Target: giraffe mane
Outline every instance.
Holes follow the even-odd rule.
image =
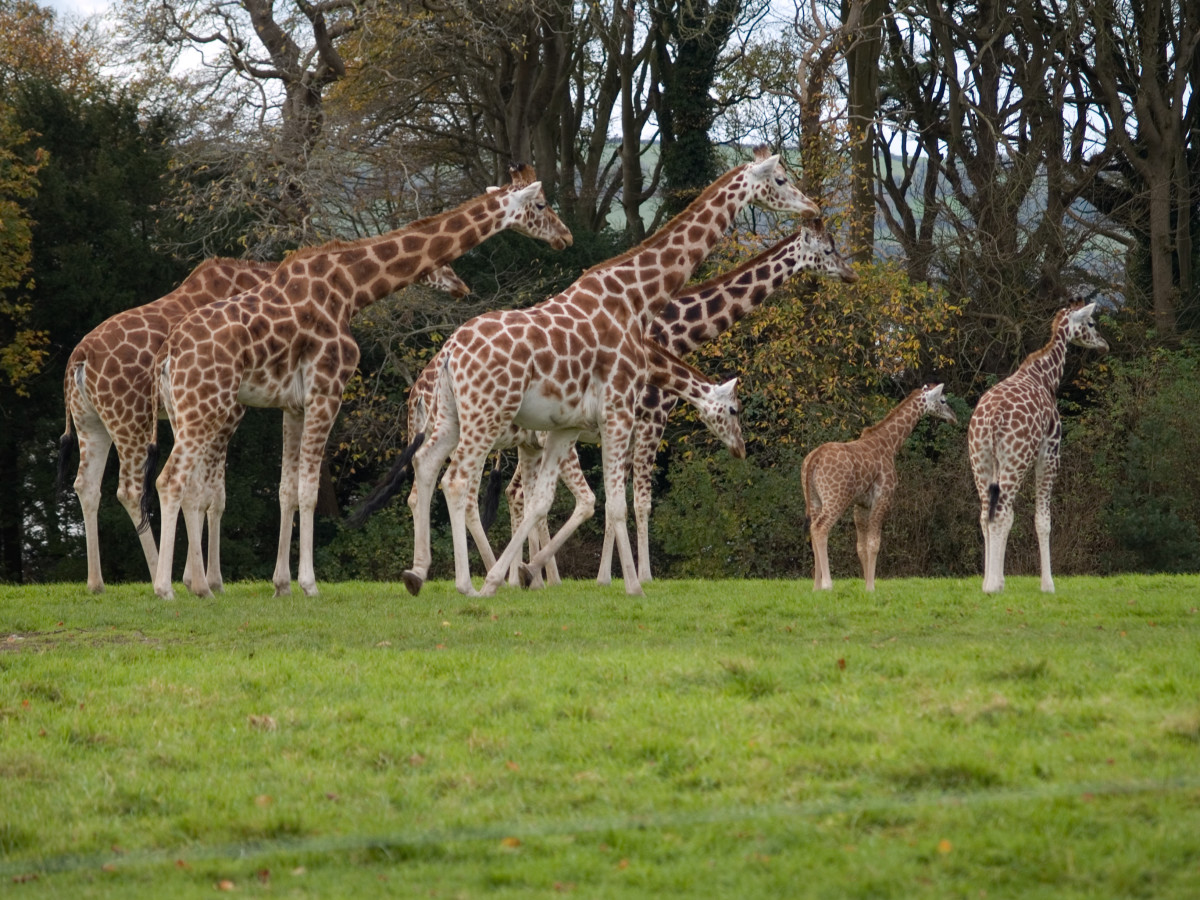
[[[667,241],[672,227],[678,221],[693,214],[695,208],[708,203],[713,193],[722,187],[749,164],[742,164],[728,170],[706,188],[682,211],[641,242],[614,257],[592,266],[583,272],[584,276],[603,269],[607,269],[621,264],[630,258]]]
[[[239,269],[249,269],[256,266],[270,264],[259,261],[228,257],[212,257],[202,261],[193,268],[187,277],[189,278],[203,271],[220,266],[227,266]]]
[[[351,241],[334,239],[322,244],[298,248],[285,256],[280,265],[280,269],[291,263],[313,256],[368,246],[380,239],[381,235],[370,235]],[[396,230],[413,231],[425,228],[437,221],[447,219],[463,208],[478,201],[481,197],[475,196],[450,209],[412,221]],[[510,184],[496,189],[486,196],[496,196],[497,193],[526,186],[518,183],[518,172],[513,172],[513,180]],[[523,165],[518,168],[532,171],[530,167]]]
[[[901,410],[905,408],[922,394],[927,386],[923,386],[915,389],[907,394],[905,398],[899,403],[894,406],[884,417],[876,423],[865,428],[862,433],[862,436],[866,436],[880,430],[900,413]]]
[[[1028,354],[1017,369],[1023,369],[1041,359],[1051,351],[1057,339],[1058,330],[1065,319],[1070,313],[1083,307],[1085,303],[1079,302],[1057,310],[1052,321],[1050,332],[1050,337],[1044,345]]]
[[[670,364],[678,366],[688,372],[696,378],[700,380],[709,381],[708,377],[702,372],[694,366],[684,360],[665,346],[647,338],[645,342],[648,347],[653,348],[653,351],[661,354]]]
[[[701,283],[687,287],[687,293],[699,292],[715,284],[730,281],[745,271],[755,268],[762,263],[761,256],[781,250],[785,244],[794,243],[802,233],[804,229],[798,229],[749,259],[744,260],[735,267],[727,272],[713,277]]]

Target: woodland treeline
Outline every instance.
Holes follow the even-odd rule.
[[[748,460],[731,460],[687,414],[678,413],[663,450],[651,534],[659,574],[793,577],[811,570],[798,472],[805,453],[827,439],[850,439],[921,382],[944,381],[961,426],[922,424],[901,455],[901,486],[884,537],[880,576],[977,573],[981,565],[978,509],[965,452],[965,423],[978,396],[1047,339],[1052,312],[1074,295],[1100,301],[1110,355],[1072,355],[1063,387],[1064,457],[1054,505],[1054,563],[1061,573],[1200,570],[1200,378],[1195,354],[1200,321],[1196,236],[1200,226],[1200,0],[914,0],[510,0],[119,0],[102,21],[65,21],[29,0],[0,0],[0,537],[0,581],[82,580],[86,569],[78,502],[55,488],[64,362],[79,339],[108,315],[162,296],[209,255],[278,259],[293,248],[387,231],[502,183],[510,160],[531,162],[576,240],[564,253],[511,234],[490,241],[454,265],[475,292],[461,301],[415,286],[371,308],[354,323],[364,357],[329,445],[317,531],[322,578],[397,578],[412,548],[408,510],[400,503],[355,532],[342,522],[404,444],[403,399],[421,367],[458,323],[486,309],[533,304],[571,283],[581,270],[641,240],[758,142],[781,151],[863,277],[854,286],[799,278],[692,361],[712,378],[741,377]],[[248,414],[230,450],[224,552],[226,579],[270,577],[278,515],[279,413],[265,410]],[[142,555],[115,494],[114,462],[100,520],[106,580],[146,580]],[[727,269],[787,233],[748,216],[701,274]],[[1031,502],[1023,503],[1008,551],[1018,572],[1036,568]],[[570,575],[594,576],[600,528],[574,538],[561,565]],[[834,572],[857,572],[851,528],[844,524],[830,545]],[[434,558],[449,567],[448,536]]]

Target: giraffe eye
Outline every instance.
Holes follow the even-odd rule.
[[[539,202],[536,208],[540,211],[545,209],[547,205],[545,202]]]

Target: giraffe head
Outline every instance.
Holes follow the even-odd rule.
[[[512,164],[509,168],[512,183],[504,188],[489,187],[488,192],[502,197],[501,202],[505,204],[503,226],[532,238],[545,241],[558,251],[572,245],[573,237],[569,229],[549,206],[540,181],[534,180],[532,167],[522,164]]]
[[[1079,346],[1104,352],[1109,349],[1109,345],[1099,333],[1094,315],[1096,306],[1095,302],[1084,305],[1078,304],[1060,311],[1059,315],[1062,319],[1067,342]]]
[[[820,212],[818,205],[794,186],[780,162],[779,154],[770,155],[765,147],[755,148],[755,160],[745,165],[751,191],[750,203],[760,208],[783,213],[793,213],[804,219],[816,218]]]
[[[843,283],[852,284],[858,281],[859,277],[848,261],[843,258],[836,248],[833,235],[826,232],[822,218],[818,216],[802,227],[800,241],[807,251],[801,266],[812,271],[840,278]]]
[[[449,264],[430,271],[416,282],[448,293],[457,298],[464,297],[471,293],[471,288],[459,278]]]
[[[928,384],[921,389],[920,405],[921,415],[927,414],[947,421],[953,424],[957,424],[957,417],[949,405],[943,392],[945,384]]]
[[[739,418],[741,405],[736,393],[737,379],[735,378],[719,385],[712,385],[710,390],[705,391],[703,400],[695,405],[698,415],[712,433],[721,440],[735,458],[745,458],[746,452]]]

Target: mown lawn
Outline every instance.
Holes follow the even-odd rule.
[[[275,600],[266,583],[234,584],[217,600],[159,602],[146,585],[117,586],[94,598],[80,584],[0,589],[0,884],[11,897],[208,897],[223,890],[253,896],[895,897],[1200,897],[1200,577],[1058,578],[1058,594],[1042,596],[1034,578],[1011,578],[1003,596],[984,597],[978,579],[882,581],[873,596],[849,579],[816,596],[807,581],[654,582],[641,600],[584,582],[472,601],[435,581],[416,599],[391,584],[323,584],[320,597]]]

